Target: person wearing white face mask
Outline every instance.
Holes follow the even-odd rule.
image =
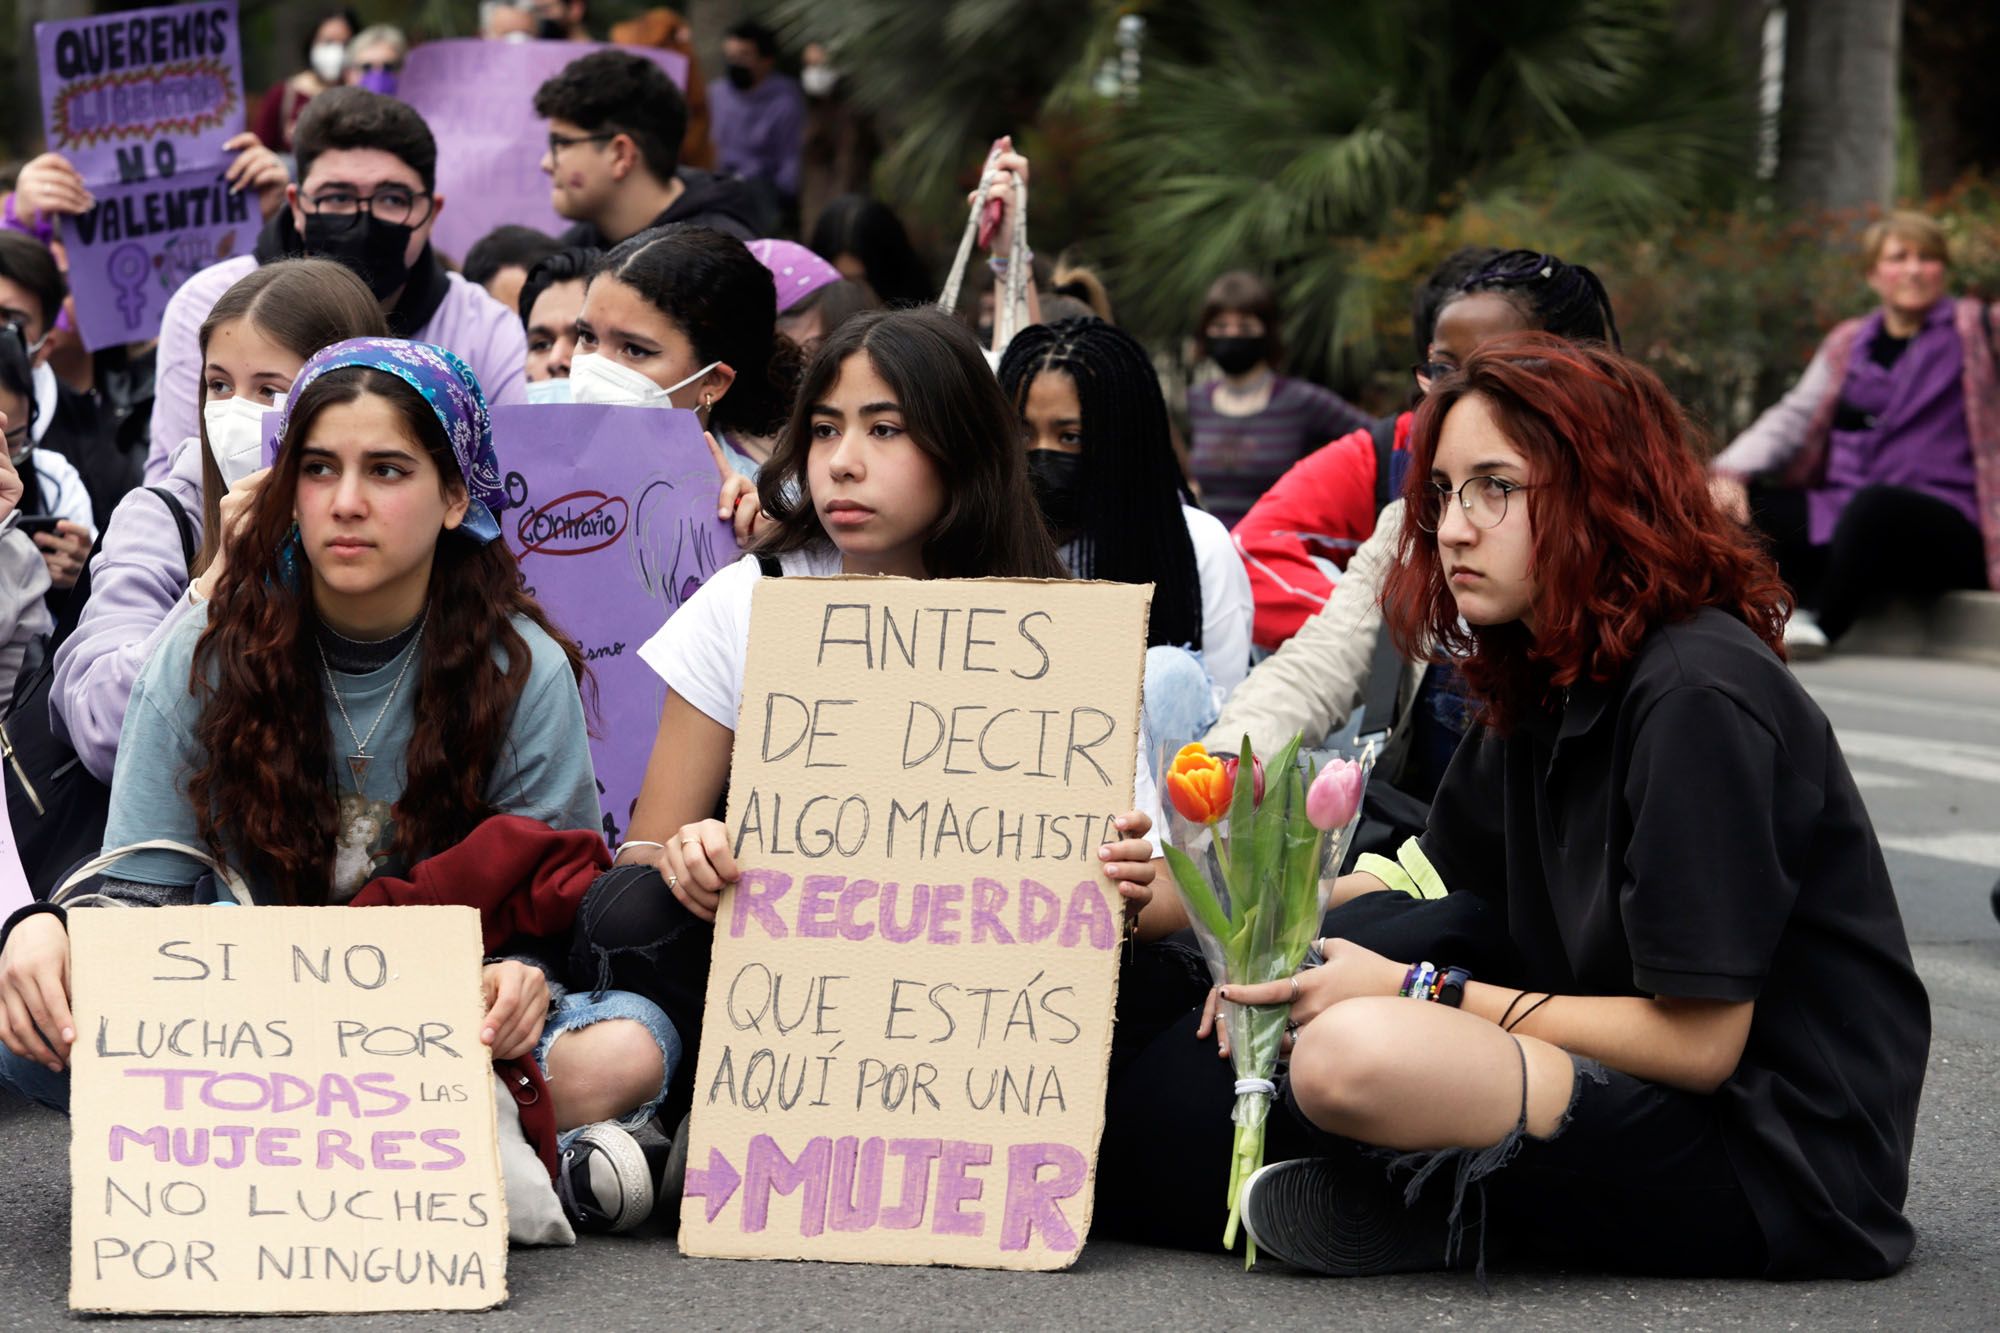
[[[340,84],[345,67],[347,46],[361,29],[359,18],[350,6],[327,9],[308,31],[303,53],[305,67],[269,90],[260,101],[252,128],[264,145],[279,153],[292,150],[293,130],[304,107],[315,95]]]
[[[118,506],[90,565],[88,595],[73,632],[56,647],[51,697],[53,723],[95,777],[109,783],[131,688],[156,643],[189,609],[210,595],[225,564],[226,540],[263,482],[263,431],[307,359],[323,346],[353,337],[387,336],[386,321],[366,285],[351,270],[330,260],[304,259],[267,263],[239,281],[220,298],[199,331],[202,395],[201,435],[184,440],[172,455],[170,471],[159,485],[132,491]],[[183,522],[196,552],[191,562],[183,560]]]
[[[692,409],[735,474],[723,487],[717,514],[733,519],[740,542],[753,536],[760,520],[753,482],[791,408],[800,370],[798,349],[776,334],[776,289],[769,270],[738,239],[702,226],[677,223],[645,231],[609,251],[586,288],[569,375],[572,401]]]
[[[694,409],[743,472],[755,478],[789,412],[801,367],[797,351],[776,336],[776,289],[770,273],[741,241],[704,226],[676,223],[640,233],[608,252],[586,287],[570,374],[573,400]]]
[[[601,251],[587,247],[564,247],[530,265],[519,293],[518,307],[528,340],[525,365],[529,403],[568,403],[572,401],[569,378],[578,340],[578,321],[583,305],[587,281],[601,259]]]

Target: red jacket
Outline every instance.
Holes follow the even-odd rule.
[[[1253,637],[1257,646],[1275,651],[1328,602],[1338,575],[1326,569],[1344,570],[1353,553],[1375,530],[1377,456],[1371,431],[1363,429],[1338,438],[1295,463],[1255,504],[1231,531],[1250,576],[1255,606]],[[1393,448],[1406,450],[1413,414],[1404,412],[1396,420]]]
[[[489,952],[516,935],[544,938],[568,932],[585,891],[611,864],[602,836],[594,830],[556,830],[533,818],[499,814],[482,822],[459,844],[415,864],[408,880],[385,876],[369,881],[351,902],[356,906],[415,905],[469,905],[481,911],[484,948]]]
[[[585,891],[611,864],[602,836],[591,830],[558,830],[524,816],[498,815],[485,820],[460,844],[415,864],[408,880],[382,876],[367,883],[351,902],[356,906],[425,905],[467,905],[481,912],[483,947],[489,953],[514,936],[549,937],[569,931]],[[556,1150],[557,1129],[546,1081],[532,1057],[495,1062],[495,1069],[515,1099],[524,1131],[553,1179],[558,1169]]]

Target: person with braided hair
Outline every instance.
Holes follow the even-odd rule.
[[[1376,527],[1376,513],[1399,488],[1400,470],[1381,476],[1380,462],[1401,458],[1413,411],[1340,436],[1288,469],[1231,531],[1250,573],[1256,603],[1255,640],[1260,648],[1277,650],[1328,604],[1341,572]],[[1610,301],[1601,280],[1590,269],[1538,251],[1465,247],[1448,256],[1418,291],[1414,301],[1416,395],[1419,401],[1429,382],[1456,367],[1476,344],[1501,333],[1539,329],[1570,340],[1620,345]]]
[[[998,368],[1002,389],[1021,415],[1028,451],[1028,468],[1043,515],[1076,577],[1154,584],[1144,696],[1147,733],[1157,745],[1176,744],[1199,735],[1248,670],[1251,605],[1249,581],[1220,521],[1193,505],[1172,448],[1166,405],[1151,361],[1136,338],[1099,318],[1087,317],[1030,326],[1014,336]]]

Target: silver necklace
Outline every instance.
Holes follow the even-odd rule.
[[[374,757],[368,753],[369,744],[394,702],[423,637],[424,626],[420,625],[416,635],[404,653],[403,663],[366,736],[358,736],[323,648],[316,635],[314,641],[320,655],[327,682],[354,747],[354,751],[345,757],[358,793],[363,792],[366,772]]]

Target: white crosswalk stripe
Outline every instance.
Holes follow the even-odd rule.
[[[1879,842],[1886,849],[2000,870],[2000,834],[1962,832],[1958,833],[1919,835],[1879,835]]]
[[[2000,747],[1890,733],[1836,727],[1836,735],[1843,752],[1851,761],[1856,758],[1888,763],[1945,776],[2000,785]]]

